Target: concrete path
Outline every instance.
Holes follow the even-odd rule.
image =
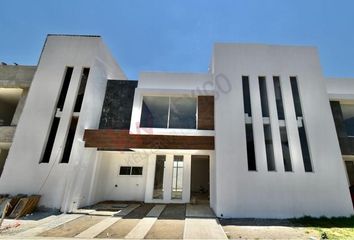
[[[120,217],[108,217],[103,220],[95,225],[87,229],[74,237],[79,238],[94,238],[98,235],[103,231],[108,228],[122,218]]]
[[[124,237],[127,239],[143,239],[148,232],[154,224],[159,216],[166,206],[167,205],[156,205],[155,207],[151,209],[149,213]]]
[[[221,226],[218,222],[217,219],[209,218],[211,219],[205,218],[186,218],[185,223],[184,234],[183,239],[228,239]]]
[[[41,233],[37,236],[46,237],[73,237],[79,234],[83,231],[98,223],[104,219],[105,217],[101,216],[97,216],[83,215],[81,217],[71,221],[65,223],[60,225],[61,226],[56,227],[44,232]]]
[[[15,235],[0,235],[0,239],[25,239],[33,238],[38,239],[71,239],[91,239],[95,238],[136,239],[227,239],[226,235],[222,227],[208,205],[200,205],[170,204],[166,205],[146,204],[129,204],[129,206],[122,210],[115,216],[92,216],[88,210],[85,214],[64,214],[57,216],[53,216],[44,220],[40,220],[42,224],[38,225],[31,229],[25,229]]]
[[[198,204],[194,205],[190,204],[187,204],[186,213],[186,217],[193,218],[215,218],[215,215],[209,206],[210,205],[204,204]]]
[[[37,235],[41,233],[57,227],[68,222],[78,218],[82,216],[83,215],[75,214],[64,214],[60,215],[52,221],[46,223],[25,231],[17,234],[16,237],[23,238],[28,237],[32,237]]]
[[[124,216],[128,215],[128,214],[140,206],[140,204],[130,204],[129,206],[123,209],[113,216],[122,216],[120,217]]]

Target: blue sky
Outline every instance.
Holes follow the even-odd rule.
[[[139,72],[144,71],[206,72],[209,64],[213,43],[218,42],[265,43],[274,44],[313,45],[318,47],[325,76],[354,77],[354,0],[139,0],[100,0],[95,1],[81,0],[37,0],[33,1],[23,0],[15,1],[1,1],[0,28],[0,61],[31,65],[36,65],[47,33],[88,34],[101,35],[116,59],[130,79],[137,79]]]

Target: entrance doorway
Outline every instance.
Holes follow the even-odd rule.
[[[191,203],[209,203],[210,195],[210,159],[208,155],[192,155],[191,160]]]

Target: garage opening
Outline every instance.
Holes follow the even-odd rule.
[[[199,203],[197,204],[205,203],[209,203],[210,195],[210,160],[208,155],[192,155],[191,160],[191,203]]]

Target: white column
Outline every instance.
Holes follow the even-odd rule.
[[[258,172],[267,172],[267,165],[266,152],[264,136],[263,123],[260,94],[259,87],[258,76],[250,76],[249,83],[250,87],[251,107],[252,113],[252,117],[253,133],[256,163],[256,168]]]
[[[281,141],[278,116],[276,102],[274,86],[273,77],[274,76],[268,75],[266,79],[267,83],[267,88],[268,100],[270,119],[272,134],[273,145],[274,155],[276,170],[278,172],[284,172],[283,154],[282,151]]]
[[[156,159],[156,155],[154,154],[150,154],[148,160],[146,178],[145,197],[145,202],[152,202],[153,198],[154,179],[155,171]]]
[[[183,202],[190,202],[190,195],[191,189],[190,191],[191,185],[191,155],[184,155],[183,172],[183,187],[182,198]]]
[[[164,180],[163,184],[164,194],[164,202],[171,201],[172,182],[173,168],[173,155],[171,154],[167,154],[166,157],[164,172]]]
[[[283,97],[284,112],[285,116],[287,134],[288,136],[289,148],[291,157],[292,169],[293,171],[298,173],[300,172],[304,172],[302,157],[302,153],[301,148],[296,117],[294,105],[289,76],[287,75],[282,75],[280,78],[281,84],[281,88],[283,95],[288,97]]]

